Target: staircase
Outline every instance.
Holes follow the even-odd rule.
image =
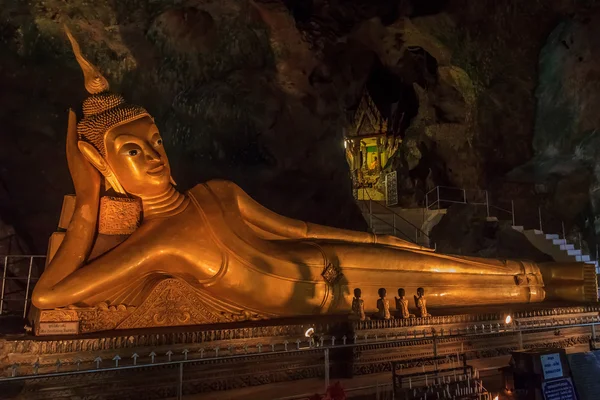
[[[584,262],[584,263],[596,265],[596,261],[591,261],[591,258],[589,254],[584,254],[581,249],[575,249],[575,245],[568,242],[565,238],[561,239],[558,234],[545,234],[542,230],[534,229],[527,230],[522,226],[513,226],[514,229],[524,234],[530,242],[539,250],[546,254],[550,255],[556,262]]]
[[[397,207],[388,207],[381,203],[373,200],[359,200],[358,202],[364,217],[368,224],[370,231],[378,235],[391,235],[414,243],[426,247],[431,247],[432,244],[428,235],[431,230],[441,219],[446,212],[446,209],[434,210],[430,210],[423,208],[405,209]]]
[[[452,191],[458,191],[458,197],[451,193],[447,197],[440,197],[440,187],[436,187],[428,193],[428,200],[425,208],[405,209],[394,207],[388,207],[382,202],[371,199],[368,192],[363,193],[362,199],[358,203],[369,226],[371,232],[381,235],[392,235],[422,246],[433,247],[428,234],[446,213],[445,205],[458,203],[485,206],[487,210],[487,220],[511,219],[513,229],[520,232],[540,251],[552,257],[555,262],[579,262],[594,265],[596,273],[600,275],[600,268],[590,255],[585,253],[580,249],[576,249],[574,244],[556,234],[547,234],[537,229],[526,229],[522,226],[515,226],[515,217],[514,206],[511,201],[511,207],[501,208],[490,203],[487,191],[482,192],[486,195],[481,195],[480,191],[472,191],[454,188],[443,188]],[[485,202],[478,201],[478,197],[485,198]],[[469,194],[472,192],[480,197]],[[491,213],[498,214],[492,217]]]

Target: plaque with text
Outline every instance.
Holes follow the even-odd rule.
[[[386,202],[387,206],[393,206],[398,204],[398,200],[397,177],[397,171],[392,171],[394,172],[389,173],[385,176],[386,196]]]
[[[75,334],[79,334],[79,321],[68,321],[66,322],[39,322],[39,326],[38,335],[43,336],[56,335]]]
[[[567,378],[562,378],[544,382],[542,384],[542,389],[544,396],[544,400],[577,400],[573,384],[570,378],[566,377]]]
[[[544,377],[545,380],[559,378],[563,376],[563,372],[560,355],[559,353],[554,353],[552,354],[546,354],[540,356],[541,360]]]

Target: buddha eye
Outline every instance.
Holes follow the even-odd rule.
[[[162,139],[158,139],[156,142],[157,145],[160,146],[163,144],[163,140]]]
[[[129,156],[134,156],[138,155],[139,151],[136,149],[131,149],[133,150],[129,150],[128,153]]]

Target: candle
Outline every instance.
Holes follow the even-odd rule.
[[[409,388],[412,388],[411,378],[409,378]]]
[[[428,385],[428,379],[426,374],[425,376],[425,381],[427,387]]]

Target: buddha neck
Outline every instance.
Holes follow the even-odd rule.
[[[178,192],[171,184],[168,189],[163,193],[159,195],[150,197],[141,196],[143,212],[143,220],[161,217],[166,217],[178,214],[185,209],[189,202],[188,196]]]

